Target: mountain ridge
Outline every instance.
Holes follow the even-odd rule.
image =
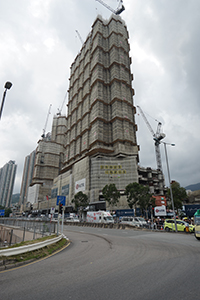
[[[197,191],[195,190],[200,190],[200,183],[196,183],[198,184],[192,184],[185,187],[186,190]]]

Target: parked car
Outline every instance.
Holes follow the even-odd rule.
[[[147,227],[148,224],[147,223],[145,219],[141,217],[134,217],[134,220],[138,222],[139,222],[140,226],[143,227]]]
[[[64,220],[67,222],[79,222],[81,221],[77,218],[79,217],[68,217]]]
[[[186,222],[182,220],[177,219],[176,221],[177,227],[177,231],[188,232],[186,231],[193,232],[194,232],[194,225],[190,224],[189,224]],[[174,231],[175,229],[174,219],[166,219],[164,223],[164,230],[168,231],[172,231],[172,227]]]
[[[140,223],[138,221],[134,220],[134,217],[124,217],[126,216],[122,217],[121,221],[119,222],[122,224],[126,224],[134,226],[140,227]]]

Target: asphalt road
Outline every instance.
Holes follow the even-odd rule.
[[[144,231],[136,230],[118,230],[112,229],[65,226],[64,232],[72,242],[69,247],[55,255],[48,258],[26,266],[0,273],[0,299],[7,300],[24,299],[29,300],[50,299],[97,300],[106,299],[125,300],[140,299],[145,300],[158,299],[169,300],[176,299],[180,300],[189,299],[200,300],[200,242],[196,240],[192,234],[186,234]]]

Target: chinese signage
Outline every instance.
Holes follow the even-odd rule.
[[[122,166],[120,165],[102,165],[101,164],[100,169],[105,171],[105,174],[126,174],[126,170],[122,169]]]

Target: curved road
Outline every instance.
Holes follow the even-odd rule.
[[[120,230],[101,228],[93,228],[70,226],[64,226],[64,232],[72,242],[71,245],[61,252],[46,259],[16,269],[0,272],[0,299],[9,300],[50,299],[97,300],[106,299],[125,300],[140,299],[144,300],[167,299],[187,299],[200,300],[200,242],[196,240],[192,234],[188,234],[157,232],[134,230]]]

